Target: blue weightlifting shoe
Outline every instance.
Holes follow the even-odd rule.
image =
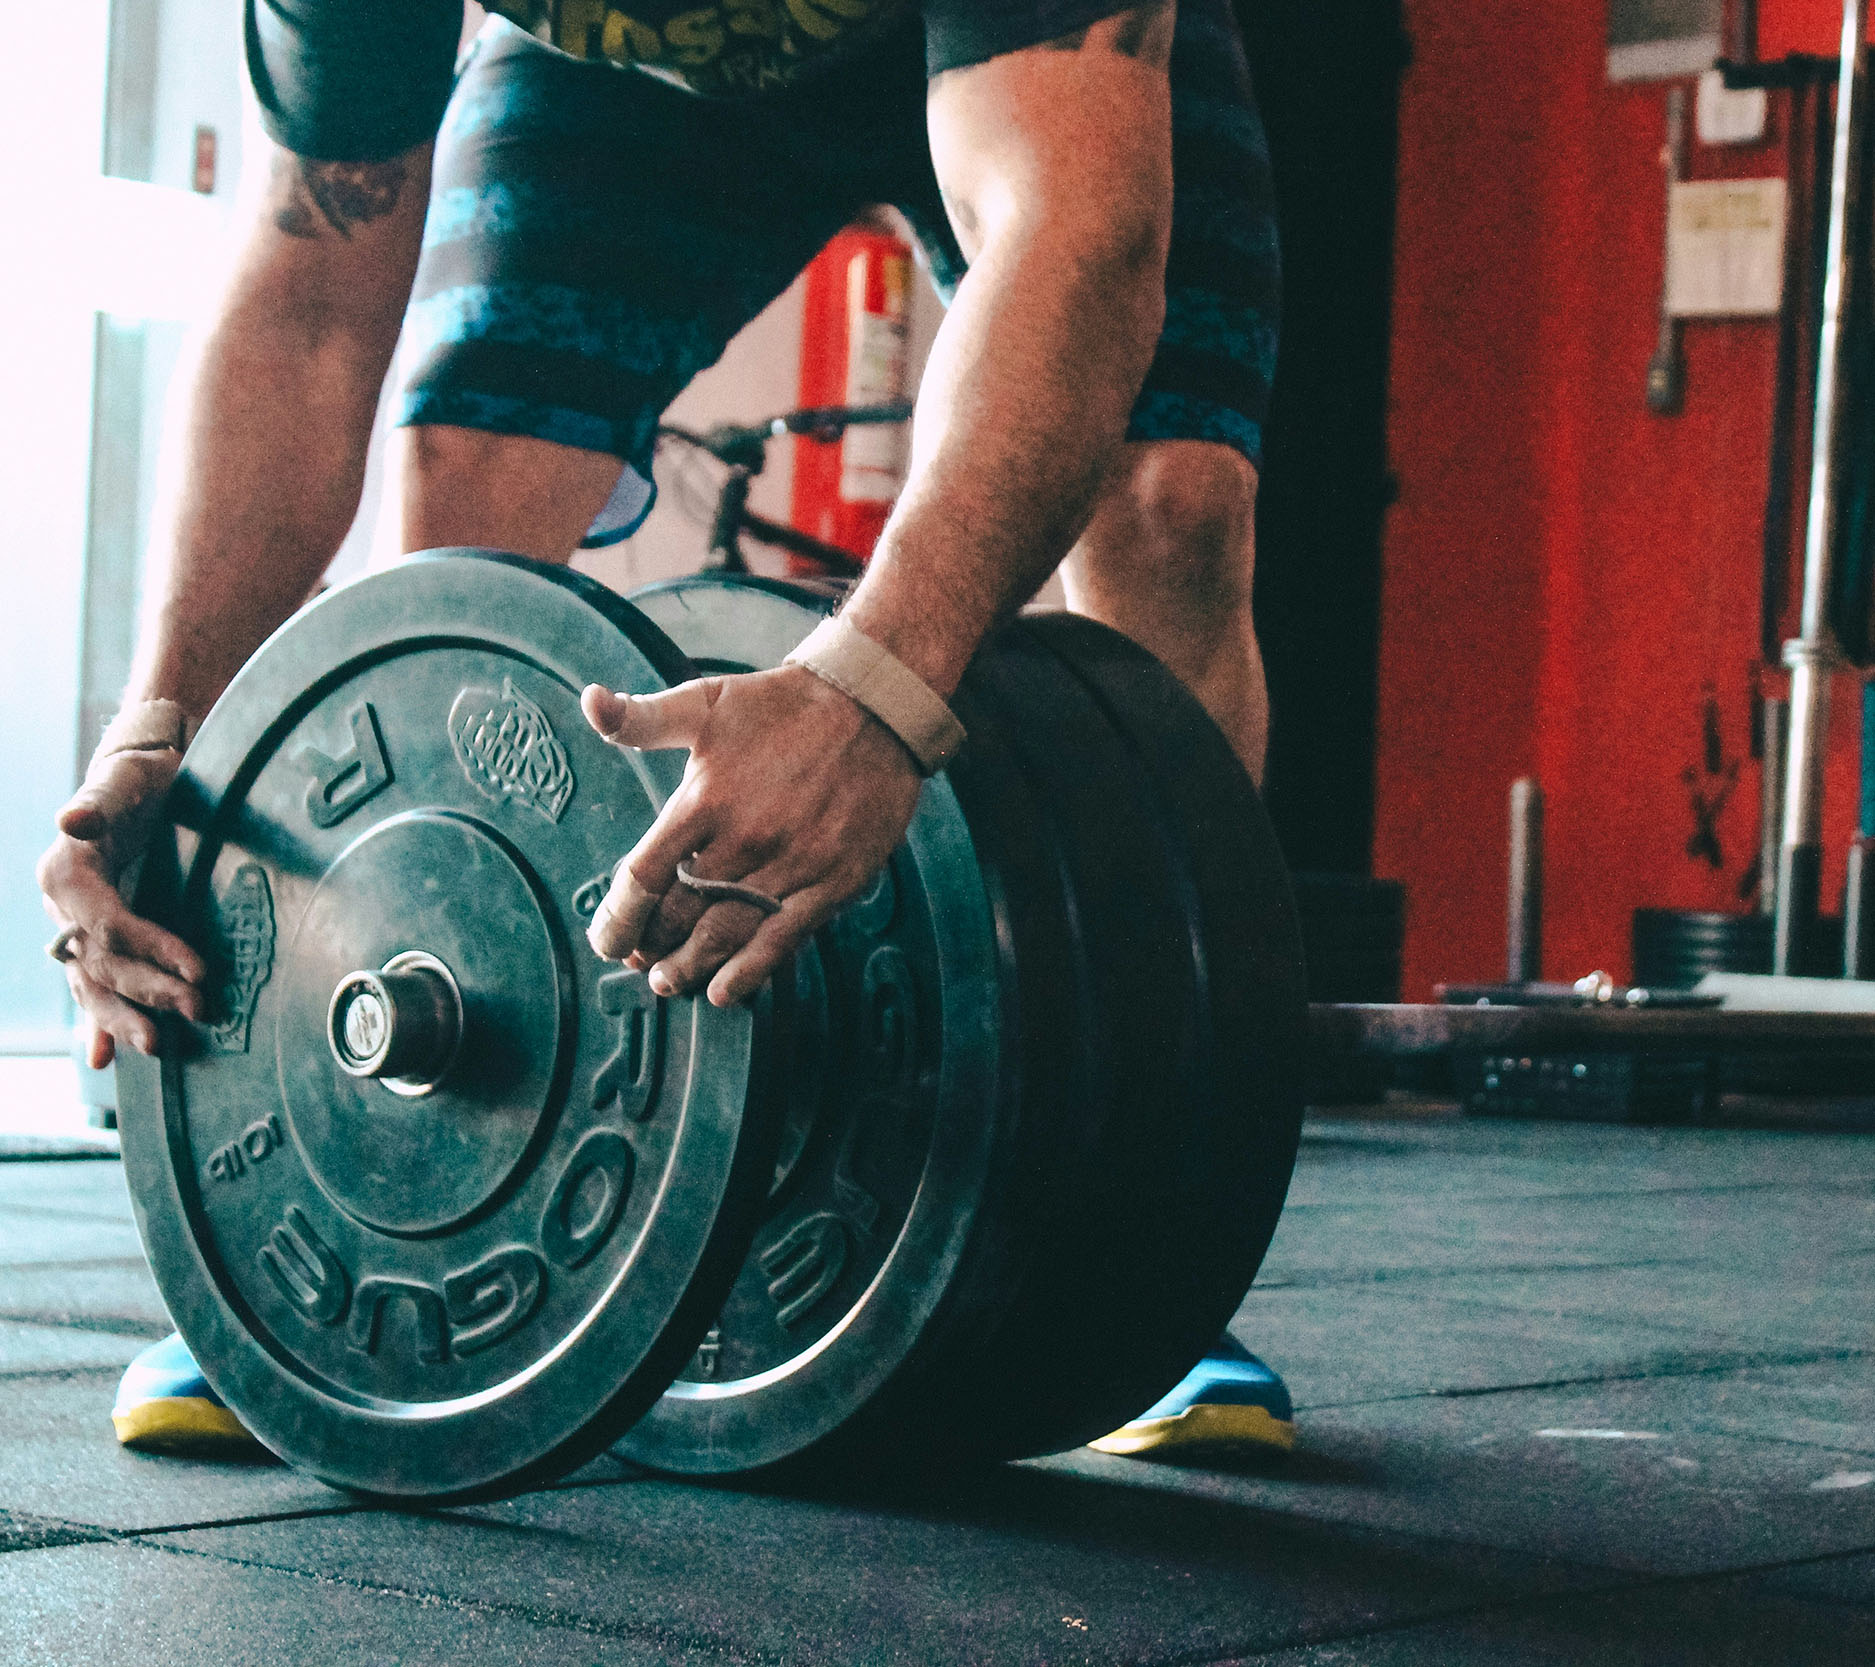
[[[125,1371],[111,1417],[120,1444],[141,1451],[199,1457],[261,1457],[266,1451],[211,1389],[181,1337],[175,1334],[141,1352]]]
[[[1168,1395],[1117,1431],[1088,1445],[1099,1451],[1123,1456],[1200,1456],[1198,1449],[1220,1456],[1233,1452],[1286,1453],[1295,1445],[1295,1430],[1291,1397],[1280,1376],[1227,1334]]]

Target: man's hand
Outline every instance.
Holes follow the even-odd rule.
[[[581,703],[594,730],[617,746],[647,750],[686,747],[691,754],[681,786],[618,870],[588,932],[596,953],[644,968],[659,995],[681,994],[706,984],[710,1001],[723,1006],[749,998],[794,949],[873,879],[903,837],[918,799],[922,779],[904,744],[849,698],[796,665],[770,671],[700,679],[651,696],[628,696],[589,686]],[[748,902],[706,900],[677,881],[680,861],[695,878],[737,881],[780,900],[781,910],[770,916]]]
[[[125,869],[143,853],[160,819],[164,798],[180,767],[180,753],[167,750],[114,752],[95,760],[77,794],[57,814],[59,834],[38,864],[37,875],[47,910],[68,942],[62,958],[73,995],[93,1024],[88,1054],[93,1069],[108,1066],[119,1043],[153,1054],[159,1034],[146,1009],[178,1012],[194,1020],[203,1015],[206,969],[200,957],[178,937],[132,913],[117,889]]]

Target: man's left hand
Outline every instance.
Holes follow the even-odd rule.
[[[706,986],[716,1006],[748,999],[801,942],[871,882],[905,834],[923,783],[904,744],[848,697],[797,665],[750,674],[702,678],[649,696],[616,695],[594,684],[583,693],[582,709],[596,732],[618,746],[642,750],[689,748],[690,756],[682,783],[619,869],[588,931],[596,953],[645,969],[656,993],[676,996]],[[677,881],[678,863],[697,879],[737,881],[781,902],[773,915],[748,902],[706,899]]]

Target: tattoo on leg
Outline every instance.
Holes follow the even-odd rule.
[[[275,168],[275,226],[289,236],[313,240],[322,235],[321,221],[349,240],[352,227],[387,216],[398,204],[407,170],[401,157],[377,163],[323,162],[295,156],[282,156]]]

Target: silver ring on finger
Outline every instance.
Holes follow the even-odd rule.
[[[74,942],[82,935],[82,929],[75,925],[64,927],[45,947],[45,952],[51,959],[62,964],[73,962],[77,959],[73,949]]]
[[[732,901],[746,904],[769,916],[780,913],[784,906],[781,900],[768,893],[742,883],[698,877],[692,874],[683,861],[676,866],[676,879],[680,885],[709,901]]]

